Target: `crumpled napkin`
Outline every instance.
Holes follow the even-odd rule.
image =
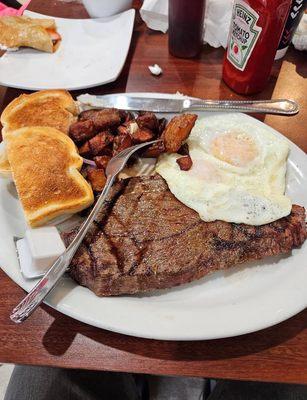
[[[0,16],[21,16],[25,10],[28,6],[31,1],[32,0],[29,0],[25,2],[18,10],[7,6],[1,2],[0,3]]]
[[[206,5],[204,25],[204,33],[203,38],[206,43],[216,48],[221,46],[226,48],[232,11],[233,0],[207,0]],[[168,28],[168,0],[144,0],[143,6],[141,7],[140,12],[142,18],[149,28],[155,30],[159,30],[165,33]]]
[[[297,50],[307,50],[307,14],[304,14],[302,19],[293,37],[292,42],[294,46]]]

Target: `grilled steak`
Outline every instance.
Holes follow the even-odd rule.
[[[301,245],[306,239],[305,209],[299,206],[294,206],[290,215],[275,222],[261,226],[251,226],[218,221],[207,223],[200,219],[198,213],[187,207],[173,196],[166,183],[159,175],[148,177],[139,177],[123,180],[115,185],[105,206],[72,261],[70,269],[71,276],[80,284],[88,287],[99,296],[106,296],[137,293],[157,289],[168,288],[198,279],[213,271],[225,269],[240,263],[289,252],[293,248]],[[73,231],[64,235],[67,245],[72,239],[77,231]]]

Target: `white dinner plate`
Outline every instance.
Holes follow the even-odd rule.
[[[136,296],[124,296],[109,298],[99,298],[88,289],[78,285],[68,277],[64,277],[56,288],[48,297],[46,303],[63,313],[76,319],[98,327],[130,335],[148,338],[172,340],[198,340],[228,337],[256,331],[273,325],[287,319],[304,309],[307,304],[307,242],[301,248],[293,250],[288,256],[267,258],[260,262],[249,263],[226,271],[217,272],[197,281],[169,290],[163,290]],[[25,224],[21,208],[12,182],[0,179],[0,264],[7,275],[28,292],[36,282],[24,280],[20,272],[13,240],[14,236],[23,237]],[[287,192],[295,204],[307,207],[307,159],[305,153],[288,140],[291,149],[288,163]],[[282,135],[256,119],[243,114],[236,114],[239,126],[260,126],[278,136]],[[216,118],[222,114],[208,113],[198,113],[205,118]]]
[[[60,88],[70,90],[74,90],[92,87],[108,83],[116,80],[124,65],[130,45],[135,15],[135,10],[132,9],[112,17],[92,19],[73,19],[55,18],[58,31],[63,38],[57,52],[50,54],[28,48],[23,48],[15,52],[6,52],[0,59],[0,85],[30,90],[51,89]],[[27,11],[25,15],[38,18],[42,18],[47,16]]]

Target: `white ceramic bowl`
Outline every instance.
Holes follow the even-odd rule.
[[[105,17],[117,14],[124,11],[129,9],[132,5],[132,0],[83,0],[84,7],[85,7],[88,13],[92,18]]]

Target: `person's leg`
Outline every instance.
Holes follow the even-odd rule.
[[[139,400],[135,383],[132,375],[128,374],[94,371],[72,370],[44,367],[16,366],[12,374],[6,393],[4,400],[71,400]]]
[[[288,384],[269,383],[255,382],[233,381],[218,381],[208,400],[307,400],[307,386]]]
[[[175,376],[148,376],[149,388],[150,394],[150,398],[157,400],[197,400],[202,399],[205,392],[206,380],[202,378],[185,377]]]

